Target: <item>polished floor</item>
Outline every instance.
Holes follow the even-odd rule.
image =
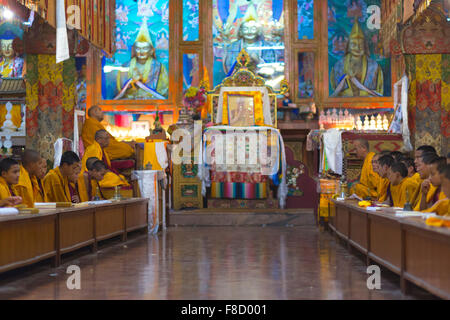
[[[86,251],[65,258],[62,267],[51,269],[47,262],[0,275],[0,299],[264,299],[435,299],[431,295],[417,288],[413,288],[410,295],[405,296],[400,291],[398,277],[382,268],[380,290],[369,290],[366,283],[368,276],[363,259],[350,253],[328,233],[313,227],[172,227],[156,236],[135,234],[127,243],[109,242],[93,254]],[[66,287],[69,276],[65,270],[72,264],[79,265],[81,272],[81,290],[70,290]]]

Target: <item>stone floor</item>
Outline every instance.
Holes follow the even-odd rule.
[[[0,275],[0,299],[233,299],[436,299],[419,288],[414,288],[407,297],[400,292],[398,277],[382,268],[381,290],[368,290],[366,283],[368,276],[363,259],[351,253],[341,244],[336,242],[333,236],[314,227],[172,227],[156,236],[135,234],[124,244],[116,240],[104,244],[95,255],[86,250],[64,257],[62,267],[53,269],[45,262]],[[66,283],[69,276],[66,272],[67,267],[74,264],[81,268],[81,290],[68,290]]]

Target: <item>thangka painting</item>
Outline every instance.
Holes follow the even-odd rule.
[[[199,41],[199,0],[183,0],[183,41]]]
[[[329,96],[334,97],[359,97],[363,96],[376,97],[391,96],[391,72],[390,59],[384,56],[382,42],[380,38],[381,20],[381,0],[328,0],[328,52],[329,74]]]
[[[215,86],[221,83],[225,77],[232,75],[236,65],[236,58],[244,47],[251,57],[249,69],[266,80],[266,84],[278,90],[280,82],[284,79],[284,23],[283,0],[213,0],[213,53],[214,57],[213,74],[213,82]]]
[[[20,22],[13,20],[11,21],[0,17],[0,76],[3,78],[12,77],[16,78],[23,77],[25,72],[24,63],[24,59],[20,51],[19,53],[16,47],[22,47],[23,31],[20,26]]]
[[[102,62],[102,97],[106,100],[131,100],[168,99],[169,71],[169,0],[136,1],[132,0],[116,0],[116,51],[112,58],[104,58]]]

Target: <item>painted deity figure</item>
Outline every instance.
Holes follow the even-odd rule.
[[[232,69],[236,62],[236,59],[242,49],[246,49],[246,50],[250,57],[252,62],[250,64],[249,69],[256,74],[258,70],[257,64],[276,62],[276,56],[275,51],[269,48],[270,44],[263,39],[261,28],[254,8],[250,6],[239,27],[238,35],[238,39],[227,46],[225,52],[225,56],[223,61],[224,67],[224,71],[228,74]]]
[[[346,49],[345,56],[334,65],[331,71],[330,78],[331,85],[334,91],[332,96],[350,97],[357,96],[383,96],[383,71],[376,61],[369,57],[368,47],[366,43],[364,34],[357,20],[352,28],[349,41]]]
[[[144,20],[132,48],[132,57],[127,72],[118,72],[116,81],[117,85],[118,93],[114,99],[132,99],[136,100],[145,99],[166,99],[168,95],[169,80],[168,73],[164,65],[156,60],[155,50],[148,31],[146,20]]]
[[[16,56],[13,47],[13,39],[1,39],[0,42],[1,51],[0,66],[0,73],[2,78],[9,77],[23,77],[23,66],[24,62],[23,58]]]

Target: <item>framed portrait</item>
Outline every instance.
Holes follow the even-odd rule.
[[[227,99],[228,105],[228,113],[229,125],[234,126],[255,126],[254,107],[254,99],[253,95],[237,94],[229,94]]]

